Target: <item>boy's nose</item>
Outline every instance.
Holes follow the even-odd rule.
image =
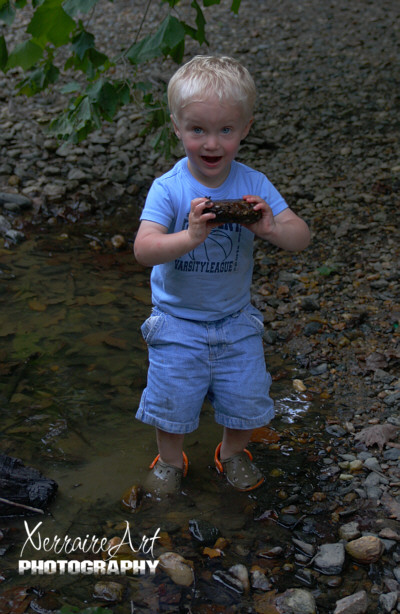
[[[218,142],[218,137],[215,135],[209,135],[205,144],[206,148],[206,149],[211,150],[217,149],[219,145]]]

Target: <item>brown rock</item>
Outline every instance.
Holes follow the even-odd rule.
[[[369,564],[378,561],[382,555],[384,550],[384,544],[378,537],[372,536],[365,536],[348,542],[345,547],[348,554],[359,563]]]

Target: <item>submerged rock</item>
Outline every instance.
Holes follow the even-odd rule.
[[[251,584],[252,588],[261,590],[265,591],[269,591],[271,588],[271,584],[269,580],[264,572],[258,569],[251,570]]]
[[[237,578],[234,574],[229,571],[221,570],[217,570],[212,576],[214,580],[221,583],[226,587],[234,591],[239,593],[243,593],[245,589],[243,584],[241,580]]]
[[[102,581],[95,584],[93,596],[96,598],[102,599],[106,601],[121,602],[123,598],[124,588],[122,584],[116,582],[108,581]]]
[[[189,521],[189,531],[192,536],[198,541],[205,545],[212,546],[220,535],[219,529],[207,521],[203,520],[193,519]]]
[[[240,581],[242,585],[245,592],[249,590],[250,586],[249,576],[247,568],[242,564],[237,564],[229,568],[229,573],[231,574]]]
[[[190,562],[177,553],[171,552],[160,554],[159,559],[159,566],[172,580],[175,584],[183,586],[190,586],[194,580],[194,574]]]

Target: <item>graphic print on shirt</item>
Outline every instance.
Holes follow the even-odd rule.
[[[175,270],[186,272],[212,273],[216,274],[221,273],[233,272],[237,270],[239,253],[242,231],[240,224],[231,224],[227,223],[212,230],[205,241],[190,252],[180,258],[175,260]],[[188,229],[188,218],[186,217],[182,226],[182,230]]]

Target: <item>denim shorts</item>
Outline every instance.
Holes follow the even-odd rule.
[[[261,313],[250,304],[237,313],[216,321],[204,322],[178,318],[154,308],[150,317],[143,323],[141,329],[149,351],[149,367],[147,381],[136,416],[139,420],[167,432],[181,434],[193,432],[198,426],[203,401],[208,398],[214,409],[216,422],[229,428],[243,430],[256,428],[267,424],[274,416],[273,402],[269,395],[271,378],[266,369],[262,339],[263,323]]]

